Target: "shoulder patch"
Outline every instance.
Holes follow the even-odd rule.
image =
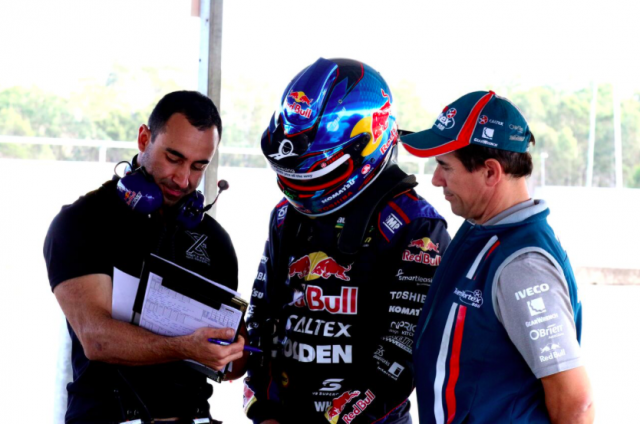
[[[279,228],[281,227],[285,220],[289,204],[285,197],[283,200],[279,202],[276,206],[274,210],[276,222],[276,226]]]
[[[418,218],[445,219],[427,201],[417,196],[413,189],[396,196],[387,203],[378,216],[378,228],[387,241],[390,241],[397,232],[405,225]]]

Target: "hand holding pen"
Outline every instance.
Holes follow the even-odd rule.
[[[209,338],[208,341],[215,344],[223,346],[227,346],[231,344],[231,342],[227,340],[216,339],[214,338]],[[243,350],[256,353],[262,353],[262,350],[245,344]]]

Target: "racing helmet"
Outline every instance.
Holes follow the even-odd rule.
[[[266,158],[277,174],[277,184],[291,205],[301,213],[311,216],[322,216],[336,211],[355,199],[382,171],[391,157],[398,140],[398,132],[395,115],[392,106],[392,95],[387,84],[377,71],[363,63],[348,59],[320,59],[300,72],[289,84],[284,92],[280,103],[261,139],[261,148]]]

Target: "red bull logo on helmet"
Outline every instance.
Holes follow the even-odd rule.
[[[285,102],[288,109],[297,114],[306,118],[311,118],[312,109],[310,107],[313,100],[308,98],[304,92],[300,91],[292,92],[287,96],[293,99],[294,103]],[[306,104],[308,108],[304,109],[300,104]]]
[[[389,124],[388,120],[391,110],[391,104],[389,95],[381,88],[381,93],[384,99],[385,97],[386,101],[381,108],[377,111],[373,113],[372,126],[373,140],[377,142],[382,133],[387,129]]]
[[[440,253],[439,250],[439,243],[437,244],[433,243],[430,238],[424,236],[423,238],[411,241],[408,247],[416,247],[420,249],[424,252],[433,251],[436,253]]]
[[[292,92],[287,96],[293,98],[294,101],[298,103],[304,103],[308,105],[306,106],[310,106],[313,101],[313,99],[309,99],[303,91],[295,91],[297,92]]]
[[[314,280],[321,277],[327,279],[333,276],[334,277],[344,281],[350,281],[350,277],[346,273],[351,270],[351,265],[345,266],[340,265],[336,260],[322,252],[314,252],[299,259],[293,261],[289,267],[289,278],[296,277],[310,281]]]
[[[330,407],[325,413],[325,417],[333,424],[337,423],[339,415],[350,401],[360,395],[360,391],[347,391],[342,394],[338,397],[333,399]]]

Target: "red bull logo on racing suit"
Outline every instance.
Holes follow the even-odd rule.
[[[320,277],[327,279],[333,276],[344,281],[350,281],[350,277],[346,273],[351,270],[351,265],[345,266],[340,265],[336,260],[328,256],[323,252],[314,252],[292,262],[289,267],[289,278],[296,277],[310,281]]]
[[[434,244],[429,237],[423,237],[423,238],[411,241],[408,247],[416,247],[420,249],[424,252],[433,251],[436,253],[440,253],[438,249],[439,249],[439,244]]]
[[[350,401],[360,395],[359,391],[348,391],[337,397],[332,400],[332,404],[325,414],[325,417],[333,424],[335,424],[338,420],[339,415]]]
[[[357,301],[358,287],[341,287],[341,295],[325,295],[322,288],[314,285],[307,285],[305,291],[304,295],[299,297],[294,304],[297,308],[307,306],[310,311],[320,311],[325,310],[332,314],[353,315],[357,315]]]

